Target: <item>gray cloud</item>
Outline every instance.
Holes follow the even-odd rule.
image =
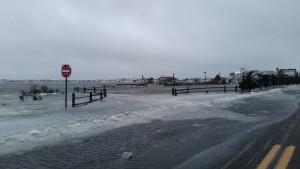
[[[300,2],[295,0],[287,1],[270,1],[248,0],[244,1],[232,0],[223,1],[219,0],[204,1],[188,0],[156,0],[152,1],[140,0],[108,0],[104,1],[94,0],[85,1],[81,0],[51,0],[47,1],[31,0],[2,0],[0,7],[0,78],[61,79],[60,66],[64,63],[70,63],[73,69],[72,79],[90,79],[128,77],[138,77],[142,75],[156,77],[174,73],[181,78],[186,77],[202,77],[205,70],[210,77],[218,73],[225,75],[242,67],[250,69],[273,70],[277,67],[298,68],[300,50],[298,46],[300,39],[300,25],[298,21],[300,17]]]

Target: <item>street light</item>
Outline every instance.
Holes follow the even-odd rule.
[[[205,76],[205,85],[206,83],[206,72],[204,72]]]

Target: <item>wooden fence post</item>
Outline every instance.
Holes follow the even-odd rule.
[[[106,88],[103,89],[104,95],[105,98],[107,96],[107,92]]]
[[[72,93],[72,107],[75,107],[75,93]]]
[[[175,95],[175,92],[173,87],[172,90],[172,95]]]
[[[84,93],[86,93],[86,88],[84,86],[83,90],[84,88]]]
[[[95,86],[93,87],[94,93],[96,93],[96,89]]]
[[[187,93],[189,93],[189,87],[187,87]]]
[[[90,92],[90,102],[92,102],[92,92]]]
[[[103,98],[103,94],[101,90],[100,95],[100,100],[104,99]]]
[[[235,86],[235,90],[237,93],[237,86]]]

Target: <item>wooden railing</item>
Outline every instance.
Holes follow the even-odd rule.
[[[74,92],[78,92],[89,93],[90,92],[97,93],[102,91],[102,88],[104,91],[105,87],[104,88],[102,87],[84,87],[82,88],[78,87],[74,87]]]
[[[177,96],[178,94],[182,94],[195,93],[202,92],[206,93],[211,92],[225,92],[223,93],[230,92],[236,92],[238,91],[238,87],[237,86],[231,87],[233,86],[205,86],[207,87],[192,88],[186,87],[188,88],[182,88],[178,89],[174,88],[172,90],[172,95]]]
[[[72,107],[83,105],[85,105],[92,102],[99,100],[103,100],[107,95],[107,93],[105,89],[104,91],[100,91],[100,93],[94,93],[90,92],[88,96],[82,96],[76,97],[75,93],[72,93]],[[85,100],[83,101],[82,101],[78,103],[78,100]]]

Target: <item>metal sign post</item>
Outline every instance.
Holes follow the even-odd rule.
[[[71,74],[71,69],[70,65],[65,64],[65,65],[62,66],[61,72],[63,77],[65,77],[65,109],[67,109],[67,79]]]
[[[67,78],[65,78],[65,109],[67,109]]]

